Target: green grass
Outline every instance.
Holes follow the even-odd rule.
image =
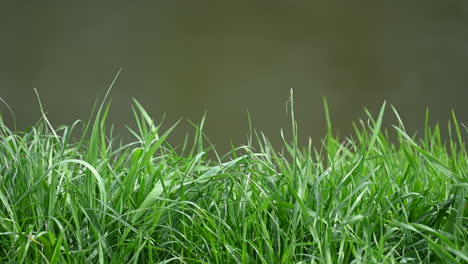
[[[368,113],[368,118],[354,125],[355,131],[351,137],[340,139],[334,135],[326,104],[328,134],[319,148],[313,148],[311,142],[299,142],[297,136],[298,127],[294,117],[293,95],[291,91],[290,108],[292,127],[283,145],[275,149],[261,132],[252,132],[245,146],[234,147],[224,156],[216,152],[203,132],[204,118],[195,128],[194,139],[173,147],[165,140],[174,127],[162,132],[161,124],[154,124],[150,115],[135,100],[134,109],[136,128],[132,132],[136,141],[125,145],[119,143],[106,123],[109,104],[103,103],[89,123],[76,122],[72,125],[52,128],[45,115],[36,125],[24,132],[13,132],[0,121],[0,263],[457,263],[468,262],[468,222],[467,218],[468,158],[463,138],[468,131],[454,118],[449,124],[450,135],[444,143],[438,126],[426,128],[420,137],[408,135],[401,121],[389,132],[397,134],[397,140],[391,140],[382,127],[383,111],[391,109],[384,104],[376,119]]]

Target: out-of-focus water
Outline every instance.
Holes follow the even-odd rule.
[[[122,124],[132,124],[131,97],[138,99],[158,121],[166,113],[167,125],[181,118],[198,121],[207,109],[208,115],[205,130],[214,143],[225,149],[231,140],[236,144],[244,142],[248,131],[247,110],[251,113],[254,128],[262,130],[276,143],[280,142],[280,128],[288,128],[285,106],[290,89],[294,87],[301,140],[311,136],[315,142],[324,135],[325,127],[321,101],[323,96],[328,97],[334,126],[343,135],[351,134],[351,121],[364,117],[364,106],[376,113],[384,100],[396,106],[411,131],[423,128],[425,107],[430,107],[432,119],[446,125],[453,107],[463,123],[468,119],[468,2],[455,0],[427,1],[271,1],[154,1],[145,5],[133,3],[99,2],[100,6],[80,6],[76,3],[50,5],[40,2],[21,5],[17,2],[3,3],[0,9],[0,96],[14,109],[19,130],[31,126],[39,119],[40,113],[33,89],[37,88],[49,117],[54,125],[69,124],[76,119],[88,119],[94,101],[105,94],[107,87],[119,68],[123,70],[112,93],[113,103],[110,119],[126,138]],[[190,126],[185,123],[176,132],[173,141],[179,141]],[[3,115],[10,121],[5,106],[0,106]]]

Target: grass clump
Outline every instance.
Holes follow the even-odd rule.
[[[422,138],[409,135],[400,121],[394,128],[398,136],[396,141],[390,141],[388,134],[381,128],[385,104],[375,120],[369,113],[367,122],[356,123],[354,136],[342,140],[334,136],[327,113],[329,133],[320,148],[313,148],[311,142],[300,144],[297,139],[297,129],[291,92],[292,138],[285,138],[281,149],[275,150],[262,133],[253,132],[246,145],[235,148],[221,158],[210,145],[202,130],[204,119],[196,128],[194,141],[174,148],[165,141],[175,126],[161,132],[161,125],[154,124],[149,114],[136,101],[134,110],[137,129],[131,131],[137,140],[125,145],[117,142],[111,131],[106,131],[106,118],[110,107],[102,105],[91,122],[83,127],[80,139],[72,141],[72,135],[78,131],[80,122],[54,129],[44,115],[39,123],[25,132],[13,132],[0,121],[0,262],[5,263],[459,263],[468,261],[467,179],[468,161],[463,135],[467,127],[460,127],[454,115],[448,130],[454,133],[444,145],[438,126],[431,128],[427,125]],[[218,159],[209,159],[211,151]]]

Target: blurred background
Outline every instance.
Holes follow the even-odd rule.
[[[86,6],[84,2],[60,2],[48,5],[42,1],[23,3],[16,1],[2,2],[0,9],[0,97],[12,107],[16,117],[17,129],[22,130],[34,125],[40,119],[40,111],[33,88],[38,90],[44,106],[53,125],[70,124],[77,119],[88,120],[95,100],[101,100],[119,68],[123,70],[111,93],[112,103],[110,118],[122,138],[131,139],[123,125],[134,125],[131,108],[132,98],[138,99],[158,122],[166,112],[166,127],[181,118],[198,122],[207,109],[206,134],[222,150],[227,150],[231,141],[236,145],[245,143],[248,132],[247,110],[251,114],[253,127],[263,131],[276,144],[280,144],[280,128],[290,129],[285,105],[292,87],[295,93],[296,117],[299,123],[300,139],[305,143],[309,135],[316,144],[326,134],[322,98],[327,96],[335,131],[344,136],[352,133],[352,122],[365,117],[364,106],[376,115],[384,99],[398,109],[409,131],[422,133],[426,106],[430,109],[432,123],[439,122],[445,127],[453,108],[465,125],[468,117],[468,1],[457,0],[391,1],[286,1],[152,1],[136,3],[128,1],[124,3],[99,1]],[[179,144],[186,132],[193,132],[187,121],[182,123],[170,140]],[[12,120],[5,106],[1,104],[0,111],[10,125]],[[394,122],[393,113],[387,108],[388,122]]]

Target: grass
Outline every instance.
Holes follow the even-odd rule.
[[[194,140],[175,147],[165,141],[176,125],[164,132],[136,100],[134,110],[137,129],[130,130],[135,137],[135,142],[124,145],[118,141],[106,124],[109,104],[104,102],[97,110],[92,121],[83,125],[78,121],[69,126],[52,128],[45,115],[35,126],[23,132],[14,132],[0,121],[0,262],[5,263],[457,263],[468,262],[468,194],[468,158],[463,137],[468,131],[466,127],[460,126],[454,114],[449,126],[450,135],[444,144],[439,127],[426,127],[422,137],[409,135],[395,110],[399,122],[391,129],[397,133],[397,140],[391,141],[382,126],[385,103],[375,119],[369,113],[367,120],[356,123],[353,136],[342,139],[335,137],[327,110],[328,133],[320,148],[313,148],[311,142],[298,143],[292,91],[290,101],[292,128],[281,149],[275,150],[263,133],[253,131],[244,146],[235,147],[223,157],[216,152],[203,132],[204,117],[195,128]],[[72,141],[76,132],[81,136]]]

